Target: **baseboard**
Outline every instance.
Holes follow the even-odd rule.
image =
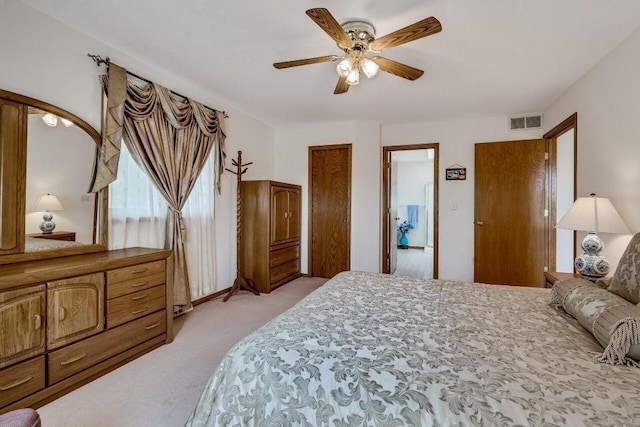
[[[229,287],[222,290],[214,292],[214,293],[192,301],[192,305],[195,306],[219,297],[224,295],[230,291],[231,287]]]

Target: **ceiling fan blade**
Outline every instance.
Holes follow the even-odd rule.
[[[340,77],[337,83],[335,90],[334,89],[334,94],[341,94],[345,93],[349,90],[349,86],[350,86],[346,81],[346,77]]]
[[[274,63],[273,66],[278,69],[282,69],[299,66],[319,63],[335,61],[341,57],[334,55],[330,55],[328,56],[324,56],[304,59],[288,61],[284,62]]]
[[[381,70],[395,75],[412,81],[417,79],[421,77],[424,73],[424,71],[389,59],[381,57],[375,57],[371,59],[379,66]]]
[[[369,46],[372,51],[380,51],[419,39],[440,32],[442,29],[440,22],[434,17],[430,17],[396,31],[374,40]]]
[[[306,11],[306,14],[331,37],[335,41],[340,45],[347,47],[351,47],[353,43],[350,37],[327,9],[323,8],[314,8]]]

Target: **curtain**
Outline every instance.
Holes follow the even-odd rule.
[[[189,287],[189,272],[185,253],[186,227],[182,211],[201,171],[215,146],[220,155],[214,156],[217,186],[223,169],[220,162],[224,162],[224,118],[222,113],[207,107],[191,99],[182,97],[155,83],[141,83],[128,76],[126,84],[126,98],[123,114],[124,141],[135,162],[146,174],[169,205],[167,240],[169,248],[173,249],[174,265],[174,311],[183,311],[190,306],[191,294]],[[108,95],[113,89],[107,76],[103,76],[103,82]]]
[[[217,152],[212,152],[203,169],[183,209],[183,214],[186,230],[185,250],[190,284],[190,294],[192,301],[217,291],[216,264],[215,224],[214,211]]]
[[[117,171],[118,178],[109,187],[109,249],[120,249],[130,247],[139,247],[164,248],[168,210],[167,203],[145,174],[134,161],[127,149],[126,145],[122,145],[119,164]]]

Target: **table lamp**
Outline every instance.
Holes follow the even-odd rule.
[[[609,262],[599,254],[604,247],[603,241],[596,234],[600,232],[625,234],[631,232],[608,198],[596,197],[596,193],[591,193],[589,197],[578,198],[569,210],[560,220],[557,224],[557,228],[589,232],[580,245],[585,252],[575,259],[575,267],[577,272],[587,280],[594,281],[607,275],[609,271]]]
[[[55,224],[52,220],[53,217],[50,211],[61,211],[65,209],[56,196],[47,193],[46,195],[42,195],[36,204],[35,211],[46,211],[43,215],[43,222],[38,225],[43,234],[51,234],[55,228]]]

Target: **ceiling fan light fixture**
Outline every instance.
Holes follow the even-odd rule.
[[[346,57],[338,63],[336,67],[337,72],[340,77],[346,77],[351,73],[354,68],[354,64],[352,59],[350,57]]]
[[[353,68],[349,73],[346,78],[346,83],[351,86],[360,84],[359,83],[359,74],[360,74],[357,68]]]
[[[379,70],[380,67],[374,61],[367,58],[366,58],[362,60],[360,64],[360,68],[367,78],[371,78],[375,76]]]
[[[74,123],[70,120],[64,118],[60,118],[61,122],[63,123],[65,127],[69,127],[74,125]]]
[[[42,119],[47,126],[53,127],[57,126],[57,122],[58,120],[57,116],[54,115],[50,113],[46,113],[42,118]]]

